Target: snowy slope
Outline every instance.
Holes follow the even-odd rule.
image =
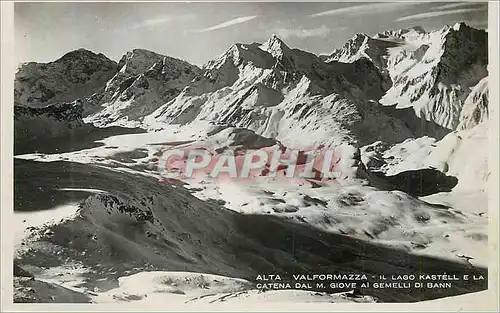
[[[227,208],[240,213],[274,215],[300,222],[319,230],[341,234],[369,241],[373,241],[421,254],[437,256],[462,262],[458,254],[474,255],[474,264],[486,265],[486,231],[487,217],[476,214],[488,210],[483,206],[472,207],[459,205],[461,211],[455,211],[457,205],[435,206],[397,190],[380,190],[369,185],[365,179],[358,177],[360,166],[353,157],[357,153],[351,145],[343,145],[336,150],[340,159],[335,168],[341,175],[340,179],[324,182],[314,180],[256,177],[251,180],[235,181],[205,177],[187,178],[183,180],[196,197],[205,201],[220,201]],[[62,154],[42,155],[36,154],[17,157],[21,158],[49,162],[66,160],[84,163],[96,163],[138,175],[145,175],[160,178],[158,159],[162,152],[169,149],[185,149],[202,148],[212,153],[225,149],[243,150],[267,147],[276,149],[282,145],[270,139],[263,138],[245,129],[229,128],[205,134],[201,132],[190,133],[171,128],[152,133],[116,136],[105,140],[105,146]],[[485,144],[480,138],[468,137],[455,153],[449,151],[456,134],[450,134],[442,140],[443,144],[429,155],[435,140],[430,138],[423,138],[415,141],[409,140],[388,150],[382,150],[383,170],[392,175],[414,169],[426,168],[429,163],[449,175],[458,176],[459,182],[457,189],[470,183],[468,175],[477,175],[477,181],[470,186],[478,187],[483,177],[476,167],[463,167],[461,163],[473,146]],[[114,155],[128,153],[132,156],[134,151],[142,151],[141,155],[133,159],[118,160]],[[450,170],[445,171],[441,162],[450,162]],[[366,163],[365,149],[361,149],[362,159]],[[469,193],[482,195],[475,190],[464,189]]]
[[[460,118],[460,123],[457,129],[466,129],[471,128],[480,123],[484,121],[488,118],[489,89],[488,84],[488,77],[484,77],[476,86],[474,86],[464,102],[462,112]]]
[[[482,265],[485,259],[481,252],[485,250],[486,240],[482,233],[487,218],[457,211],[451,208],[429,204],[400,192],[385,192],[361,186],[354,180],[342,187],[334,184],[312,188],[305,183],[301,186],[291,180],[219,185],[208,183],[205,190],[185,189],[186,182],[161,182],[142,173],[131,165],[128,172],[119,167],[107,167],[66,162],[28,162],[16,159],[18,172],[44,189],[33,191],[42,203],[44,190],[51,190],[55,176],[60,189],[81,188],[90,185],[107,193],[94,193],[80,203],[76,216],[61,223],[34,228],[17,255],[18,264],[38,279],[94,293],[105,292],[115,287],[116,278],[146,271],[185,271],[235,277],[256,283],[255,279],[261,272],[290,273],[313,273],[320,267],[324,272],[345,273],[390,274],[433,272],[445,268],[451,272],[475,271],[484,272],[482,268],[472,268],[461,258],[462,254],[474,257],[470,264]],[[457,282],[452,288],[436,290],[409,290],[368,288],[361,293],[378,298],[382,301],[406,301],[426,299],[483,289],[482,285]],[[130,290],[131,301],[158,288],[169,291],[176,287],[188,295],[198,293],[190,283],[173,286],[159,282],[149,290]],[[127,299],[124,289],[108,294],[112,299],[114,293]],[[328,292],[350,291],[349,287],[341,287]],[[220,191],[220,197],[209,195],[213,189]],[[183,276],[157,275],[183,280]],[[130,280],[127,288],[135,288],[134,282]],[[262,205],[250,201],[261,201]]]

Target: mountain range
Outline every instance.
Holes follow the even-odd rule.
[[[487,32],[459,23],[435,31],[427,32],[420,27],[382,32],[373,36],[358,33],[342,47],[327,55],[318,55],[288,47],[276,34],[264,43],[234,44],[221,55],[200,68],[185,61],[141,49],[128,51],[117,64],[105,56],[81,49],[67,53],[58,60],[46,64],[28,63],[21,66],[16,74],[15,99],[16,135],[22,140],[40,132],[50,124],[50,133],[66,133],[76,125],[87,123],[98,127],[119,126],[154,129],[166,124],[194,125],[200,121],[248,129],[263,137],[275,138],[288,147],[337,146],[348,144],[357,150],[379,141],[392,146],[408,139],[427,136],[440,140],[451,132],[471,128],[488,118],[488,66]]]
[[[140,122],[144,126],[155,122],[186,123],[202,119],[227,123],[249,128],[265,135],[278,136],[282,133],[293,133],[298,126],[314,131],[311,121],[333,123],[332,119],[342,120],[341,132],[354,136],[368,126],[373,126],[363,114],[372,111],[382,119],[399,128],[404,135],[419,131],[418,127],[404,127],[399,120],[391,118],[393,105],[396,109],[413,108],[417,117],[451,130],[483,119],[484,111],[479,103],[487,82],[481,80],[487,76],[487,32],[467,26],[463,23],[431,32],[426,32],[420,28],[384,32],[371,37],[365,34],[357,34],[340,49],[335,49],[329,56],[317,55],[289,47],[275,35],[263,44],[234,44],[223,55],[199,68],[187,62],[142,49],[135,49],[125,54],[117,63],[100,54],[81,49],[70,52],[54,62],[42,64],[32,62],[22,65],[16,74],[15,106],[41,107],[79,100],[83,104],[85,118],[105,126],[118,121]],[[382,130],[376,130],[374,136],[381,135]],[[278,118],[283,122],[278,125],[274,122]],[[327,120],[322,120],[328,111]],[[320,140],[327,140],[324,134]],[[475,109],[478,113],[470,115]]]

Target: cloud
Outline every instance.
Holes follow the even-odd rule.
[[[148,27],[165,24],[171,21],[172,19],[171,17],[167,16],[165,17],[163,17],[151,19],[146,20],[136,24],[131,25],[126,29],[130,30],[139,29],[139,28]]]
[[[147,28],[154,27],[170,23],[176,21],[184,21],[190,19],[191,19],[195,16],[192,15],[178,15],[174,16],[160,16],[142,21],[125,27],[124,28],[116,29],[116,31],[126,31],[139,29],[143,28]]]
[[[340,28],[331,29],[323,25],[321,27],[310,29],[288,29],[284,28],[274,29],[274,33],[285,39],[291,37],[305,38],[308,37],[325,37],[331,32],[343,30],[345,29],[344,27]]]
[[[484,3],[478,2],[463,2],[459,3],[453,3],[434,7],[431,9],[444,10],[451,9],[460,7],[469,6],[483,5],[487,6],[487,3],[483,2]]]
[[[422,13],[403,17],[397,19],[395,22],[399,22],[413,20],[423,19],[441,16],[446,15],[458,14],[471,12],[478,11],[482,11],[488,9],[486,8],[470,8],[468,9],[462,9],[443,11],[438,11]]]
[[[247,22],[257,17],[258,16],[245,16],[237,18],[218,24],[204,29],[198,30],[195,32],[207,32],[216,30],[228,27]]]
[[[422,3],[419,2],[395,2],[391,3],[375,3],[359,5],[351,6],[332,10],[316,13],[311,15],[311,17],[331,16],[336,15],[344,15],[346,14],[359,15],[377,13],[382,13],[394,11],[406,6],[418,5]]]

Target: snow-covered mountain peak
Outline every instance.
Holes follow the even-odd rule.
[[[55,61],[49,63],[73,62],[78,61],[82,61],[94,59],[100,59],[109,60],[104,54],[100,53],[95,53],[91,51],[84,48],[79,48],[79,49],[72,51],[69,52],[65,54],[59,59]]]
[[[250,49],[255,50],[250,46],[245,45],[240,43],[238,43],[231,46],[221,55],[217,58],[208,62],[203,67],[203,69],[208,70],[213,70],[220,69],[226,66],[238,66],[241,60],[243,59],[242,54]]]
[[[129,51],[123,55],[119,63],[120,71],[122,73],[126,73],[134,75],[137,75],[147,70],[152,67],[155,63],[160,62],[167,56],[162,55],[155,52],[143,49],[134,49]]]
[[[268,52],[274,57],[279,59],[284,58],[282,57],[286,55],[292,50],[275,34],[273,34],[270,39],[269,39],[262,45],[260,47],[263,51],[267,51]]]
[[[462,28],[460,27],[468,27],[466,23],[464,22],[458,22],[454,24],[452,28],[456,31],[458,31]]]
[[[388,70],[394,83],[393,87],[380,102],[384,104],[397,104],[398,108],[413,107],[418,116],[435,122],[450,129],[454,129],[458,126],[463,104],[472,87],[476,85],[481,79],[487,76],[488,52],[487,33],[482,30],[472,28],[463,23],[459,23],[453,26],[446,26],[438,30],[413,37],[405,37],[405,43],[398,48],[390,50],[388,60]]]
[[[350,40],[350,41],[357,42],[366,40],[366,39],[370,36],[364,33],[356,33]]]
[[[122,81],[124,77],[138,76],[150,70],[160,69],[163,74],[181,69],[189,68],[189,71],[198,71],[197,67],[185,61],[164,55],[145,49],[133,49],[123,55],[119,63],[119,72],[107,84],[106,91],[115,84],[115,80]]]
[[[385,39],[386,38],[393,38],[404,39],[419,36],[417,35],[422,35],[427,33],[425,29],[420,26],[414,26],[414,27],[399,29],[388,30],[378,33],[373,36],[373,38]]]
[[[293,66],[289,59],[290,55],[294,53],[278,36],[274,35],[263,44],[258,43],[246,44],[240,43],[234,44],[216,59],[208,62],[203,68],[208,71],[235,71],[235,68],[240,68],[241,71],[247,64],[251,64],[253,68],[265,69],[269,69],[278,64],[283,68],[291,69]]]
[[[94,112],[85,119],[98,125],[106,125],[121,119],[129,120],[140,119],[151,113],[159,107],[177,96],[193,79],[201,74],[201,70],[196,66],[185,61],[143,49],[135,49],[126,53],[120,60],[120,69],[111,80],[106,83],[106,87],[98,102],[101,106]]]
[[[352,63],[362,58],[365,58],[371,61],[383,72],[385,72],[386,66],[385,56],[387,53],[387,49],[393,47],[398,46],[400,43],[396,41],[385,39],[373,38],[366,34],[357,33],[340,48],[336,49],[328,56],[320,56],[327,63],[334,61],[345,63]]]
[[[352,37],[340,48],[336,49],[330,54],[329,58],[330,59],[326,62],[334,60],[340,61],[340,56],[341,55],[343,54],[345,56],[349,55],[353,55],[361,49],[362,47],[370,37],[368,35],[361,33],[357,33]],[[335,55],[339,56],[339,57],[335,58],[331,57]],[[348,62],[343,62],[346,63]]]
[[[484,30],[480,30],[470,27],[463,22],[452,25],[448,25],[434,31],[428,32],[418,26],[404,29],[384,31],[371,37],[365,34],[356,34],[340,48],[335,50],[328,56],[320,56],[327,63],[334,62],[353,63],[361,59],[367,59],[377,66],[382,73],[388,73],[394,85],[381,100],[383,104],[392,105],[396,104],[398,108],[413,107],[418,116],[435,122],[450,129],[455,129],[458,125],[463,103],[472,87],[488,74],[487,69],[487,34]]]
[[[277,71],[290,72],[299,72],[306,73],[311,72],[312,63],[319,67],[322,62],[316,55],[297,49],[292,49],[285,44],[278,36],[274,35],[262,44],[258,43],[246,44],[238,43],[233,45],[220,56],[216,59],[209,62],[202,68],[209,72],[218,71],[216,72],[224,71],[225,72],[232,71],[241,72],[248,65],[252,65],[246,70],[257,69],[263,70],[275,68]],[[213,76],[213,73],[208,76]]]

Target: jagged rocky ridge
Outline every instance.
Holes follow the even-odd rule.
[[[151,113],[160,106],[178,95],[185,86],[190,83],[199,72],[199,68],[186,62],[142,49],[134,49],[123,56],[118,65],[120,70],[106,83],[106,87],[99,102],[104,108],[95,115],[103,123],[122,118],[129,120],[139,119]]]
[[[322,57],[328,62],[336,61],[347,62],[352,62],[361,58],[367,58],[371,60],[383,71],[389,72],[393,85],[387,92],[380,102],[386,105],[395,105],[399,108],[412,107],[418,116],[436,123],[447,128],[454,130],[459,126],[463,107],[467,97],[471,91],[481,80],[487,76],[488,52],[487,35],[486,31],[472,28],[463,23],[458,23],[453,26],[446,26],[438,31],[426,32],[421,27],[395,31],[387,31],[371,37],[365,34],[356,35],[342,48],[334,51],[331,55]]]

